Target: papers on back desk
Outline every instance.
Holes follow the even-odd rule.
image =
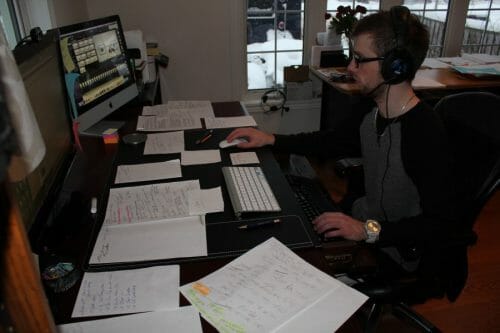
[[[182,176],[181,168],[179,159],[174,160],[154,163],[148,163],[128,165],[120,165],[117,167],[117,171],[115,179],[115,184],[122,183],[145,181],[164,179],[183,177]]]
[[[181,292],[200,312],[202,316],[221,332],[332,332],[338,328],[366,301],[367,297],[317,269],[306,262],[273,237],[215,272],[199,280],[180,287]]]
[[[200,118],[193,117],[190,113],[184,112],[180,112],[175,114],[170,114],[166,116],[139,116],[137,123],[137,131],[168,131],[181,130],[202,128],[201,122]]]
[[[149,134],[147,135],[147,139],[145,144],[144,153],[145,155],[152,154],[165,154],[178,153],[184,151],[185,144],[184,141],[184,131],[178,131],[176,132]]]
[[[164,116],[178,112],[188,112],[192,115],[198,118],[213,117],[214,115],[213,109],[210,101],[191,101],[168,101],[167,104],[162,104],[151,106],[146,106],[143,108],[142,115],[146,116],[147,115]]]
[[[205,117],[205,125],[207,129],[226,128],[246,127],[251,126],[257,126],[257,124],[252,116],[236,116],[232,117]]]
[[[82,317],[132,313],[159,310],[173,309],[179,307],[179,266],[174,264],[169,266],[159,266],[139,269],[103,272],[85,272],[73,310],[72,317]]]

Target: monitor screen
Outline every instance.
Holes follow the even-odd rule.
[[[127,56],[125,40],[119,17],[111,16],[59,28],[59,43],[66,88],[73,120],[77,122],[80,133],[99,135],[108,128],[98,124],[101,120],[137,96],[138,92],[130,62]]]
[[[60,188],[74,155],[71,131],[59,59],[57,34],[49,31],[39,42],[26,45],[14,50],[14,55],[39,128],[46,147],[45,155],[39,165],[26,178],[9,184],[14,198],[20,210],[24,222],[31,238],[34,228],[48,223],[49,217],[54,211],[54,204],[59,193]]]

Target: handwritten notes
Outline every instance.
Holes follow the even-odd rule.
[[[257,124],[252,116],[238,116],[234,117],[205,117],[205,124],[207,129],[225,128],[244,127],[253,126],[257,126]]]
[[[144,106],[142,113],[144,116],[149,115],[163,116],[175,113],[182,112],[184,113],[189,112],[193,116],[199,118],[209,117],[213,117],[214,115],[213,109],[210,101],[200,101],[182,100],[177,101],[169,101],[165,104],[161,104],[152,106]]]
[[[215,188],[203,190],[193,190],[188,193],[189,207],[189,211],[191,215],[200,215],[208,213],[216,212],[220,212],[224,211],[224,203],[222,195],[221,186]]]
[[[147,185],[130,187],[112,188],[110,191],[106,213],[103,225],[128,224],[170,218],[189,216],[189,201],[187,195],[188,192],[200,188],[198,180],[153,184]]]
[[[202,316],[220,331],[229,332],[276,332],[294,328],[289,323],[294,322],[298,325],[305,322],[319,310],[317,304],[343,303],[347,298],[347,306],[337,313],[333,312],[328,315],[314,320],[320,320],[320,327],[329,332],[334,331],[368,298],[313,267],[300,258],[276,239],[271,238],[217,271],[199,280],[181,287],[180,291],[200,312]]]
[[[137,123],[137,131],[168,131],[181,130],[202,128],[201,119],[195,116],[188,112],[172,112],[167,115],[163,116],[139,116]]]
[[[73,310],[72,317],[81,317],[120,314],[177,308],[179,304],[178,290],[179,282],[179,265],[172,265],[130,270],[93,273],[88,272],[84,275]]]
[[[146,222],[138,224],[103,226],[98,235],[89,263],[94,264],[104,264],[122,262],[135,262],[175,258],[206,256],[207,252],[206,229],[204,216],[190,216],[181,218]]]
[[[144,155],[155,154],[163,154],[178,153],[184,150],[185,145],[184,142],[184,134],[181,130],[176,132],[173,132],[152,134],[148,134],[144,150]]]
[[[254,152],[243,152],[241,153],[230,153],[230,158],[233,166],[234,165],[255,164],[259,164],[259,160],[257,154]]]
[[[197,333],[202,333],[201,321],[197,311],[191,306],[187,306],[171,310],[154,312],[149,312],[111,318],[66,324],[57,326],[59,333],[121,333],[125,332],[130,333],[155,333],[174,332]]]
[[[148,163],[129,165],[120,165],[117,167],[117,171],[115,179],[115,184],[122,183],[145,181],[175,178],[182,177],[180,162],[177,158],[176,160],[154,163]]]

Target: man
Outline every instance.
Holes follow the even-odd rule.
[[[327,150],[329,157],[352,156],[363,156],[366,195],[355,201],[350,215],[339,212],[326,212],[313,221],[315,231],[329,237],[338,236],[357,241],[377,242],[386,254],[407,271],[414,271],[418,267],[420,250],[431,247],[446,238],[457,219],[456,198],[453,186],[451,158],[443,126],[432,110],[417,97],[412,89],[411,82],[427,53],[429,38],[427,30],[406,7],[398,6],[387,12],[381,12],[364,17],[355,27],[352,36],[352,49],[353,57],[348,67],[349,72],[360,87],[361,93],[372,98],[377,106],[364,117],[355,131],[318,132],[286,136],[269,134],[252,128],[238,128],[228,135],[228,141],[244,136],[249,142],[239,144],[239,148],[251,148],[271,145],[276,149],[301,154],[320,154]]]

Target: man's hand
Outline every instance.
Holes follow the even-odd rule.
[[[244,142],[237,145],[238,148],[256,148],[261,147],[267,145],[273,145],[275,141],[274,135],[249,127],[245,127],[243,128],[238,128],[234,130],[227,136],[226,140],[229,142],[237,138],[244,138],[249,142]]]
[[[364,223],[349,216],[342,213],[334,212],[327,212],[318,217],[312,222],[317,233],[323,234],[327,237],[342,237],[349,240],[359,241],[367,239],[364,226]]]

